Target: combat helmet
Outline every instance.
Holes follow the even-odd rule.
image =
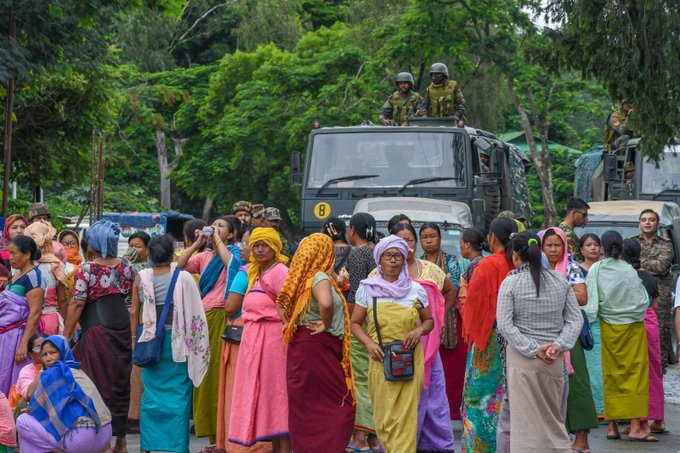
[[[398,83],[402,82],[406,82],[411,84],[411,87],[413,87],[415,83],[414,84],[414,79],[411,73],[407,72],[401,72],[396,76],[395,81],[395,85],[399,86],[398,85]]]
[[[433,73],[443,73],[447,79],[449,75],[448,70],[446,65],[442,63],[434,63],[430,68],[429,73],[431,77]]]

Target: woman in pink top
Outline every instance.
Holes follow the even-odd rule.
[[[282,323],[276,300],[288,274],[288,268],[284,265],[289,259],[281,254],[282,244],[278,233],[273,228],[257,228],[252,232],[249,242],[251,253],[251,263],[248,268],[248,289],[242,305],[242,316],[244,325],[234,381],[231,407],[235,409],[231,411],[229,426],[229,441],[249,447],[259,441],[271,441],[273,453],[289,453],[291,449],[288,427],[288,400],[286,378],[286,360],[283,349]]]
[[[200,274],[199,285],[203,306],[207,319],[210,348],[210,359],[207,372],[200,386],[195,388],[193,394],[193,417],[196,437],[208,437],[212,445],[216,444],[217,424],[217,397],[219,389],[219,376],[222,338],[221,337],[226,323],[224,305],[228,290],[241,264],[240,250],[234,244],[238,238],[240,223],[232,216],[219,218],[213,222],[211,226],[197,232],[197,240],[178,258],[178,267],[192,274]],[[210,247],[201,253],[193,254],[206,245]]]

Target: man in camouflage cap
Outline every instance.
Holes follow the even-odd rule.
[[[283,246],[282,250],[282,254],[290,258],[291,257],[289,244],[286,238],[282,232],[280,228],[281,218],[279,209],[274,207],[267,207],[264,211],[264,225],[262,226],[269,227],[275,229],[278,233],[282,242]]]
[[[51,217],[51,213],[46,202],[39,202],[30,204],[28,210],[28,215],[27,219],[29,224],[43,220],[50,221]]]
[[[264,226],[264,214],[265,208],[264,204],[253,204],[252,207],[251,221],[251,225],[255,227]]]
[[[415,115],[423,99],[422,96],[413,90],[414,82],[413,76],[408,72],[400,72],[395,79],[395,84],[398,90],[388,97],[383,106],[380,116],[380,123],[385,126],[394,125],[403,125],[408,115]]]
[[[238,201],[233,205],[232,210],[232,214],[239,218],[243,223],[250,224],[252,216],[252,203],[248,201]]]
[[[672,304],[673,279],[670,270],[674,254],[671,241],[658,235],[659,223],[659,215],[653,209],[646,209],[641,212],[639,219],[639,227],[642,234],[632,237],[641,244],[641,254],[640,259],[641,267],[648,271],[656,278],[659,292],[659,302],[656,311],[659,327],[659,336],[661,347],[662,369],[665,374],[671,352]]]

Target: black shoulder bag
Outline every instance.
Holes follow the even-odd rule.
[[[139,367],[150,367],[157,364],[160,360],[161,351],[163,343],[165,331],[165,323],[170,307],[173,303],[173,294],[177,279],[182,269],[176,268],[173,274],[166,298],[162,313],[156,324],[156,333],[154,338],[147,342],[139,342],[144,327],[141,323],[137,329],[135,344],[132,357],[132,363]]]
[[[414,375],[414,350],[409,349],[399,340],[391,342],[383,346],[377,315],[377,298],[373,297],[373,317],[379,344],[384,353],[384,371],[385,379],[389,381],[407,381],[412,379]]]

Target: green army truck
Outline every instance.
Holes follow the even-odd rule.
[[[592,148],[590,152],[580,157],[576,163],[575,182],[575,196],[588,201],[633,200],[654,200],[671,201],[680,205],[680,144],[669,145],[663,151],[658,162],[645,156],[642,150],[642,141],[638,138],[633,138],[625,145],[610,154],[606,153],[603,146],[599,145]]]
[[[470,207],[473,224],[485,227],[501,210],[511,210],[521,216],[529,218],[528,192],[525,173],[528,160],[517,147],[500,141],[496,136],[488,132],[470,127],[457,127],[448,119],[412,118],[410,126],[394,127],[368,125],[347,127],[327,127],[315,129],[309,134],[303,169],[299,152],[291,155],[291,175],[294,183],[301,183],[301,227],[305,235],[319,230],[329,215],[347,219],[351,216],[358,201],[366,198],[383,197],[413,197],[462,202]],[[480,159],[482,153],[489,157],[488,165],[484,165]]]

